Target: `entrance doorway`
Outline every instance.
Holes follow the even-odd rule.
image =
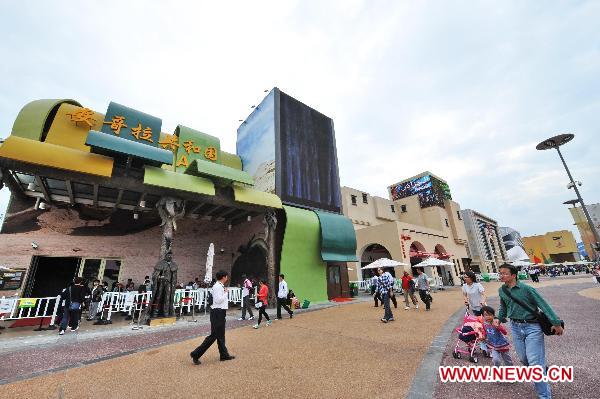
[[[25,291],[23,296],[35,298],[57,296],[62,292],[77,274],[80,258],[72,257],[52,257],[34,256],[28,277]]]
[[[362,280],[367,280],[371,278],[376,275],[376,269],[367,269],[363,270],[362,267],[363,267],[379,259],[384,258],[392,259],[389,251],[383,246],[379,244],[371,244],[365,248],[361,256],[361,265]],[[388,271],[395,278],[395,268],[385,268],[384,271]]]
[[[260,245],[254,245],[249,250],[238,257],[234,262],[231,273],[231,285],[234,286],[243,282],[242,275],[246,275],[248,278],[257,280],[262,279],[268,283],[272,283],[267,281],[268,276],[266,252]]]
[[[327,284],[328,298],[330,299],[344,297],[350,297],[348,273],[347,266],[343,264],[337,263],[327,263]]]
[[[120,280],[122,261],[118,259],[85,258],[81,260],[77,275],[84,279],[84,283],[91,287],[93,280],[98,279],[102,283],[106,282],[108,284],[108,288],[112,291]]]

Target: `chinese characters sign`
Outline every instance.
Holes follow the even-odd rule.
[[[102,127],[102,132],[145,144],[156,146],[159,140],[162,121],[158,118],[124,106],[117,103],[110,102]]]
[[[175,151],[173,141],[177,141],[176,160],[175,166],[177,171],[184,171],[195,159],[212,162],[218,162],[220,155],[220,144],[217,138],[181,125],[177,127],[176,135],[169,139],[165,139],[160,143],[162,147],[166,149],[170,148]]]

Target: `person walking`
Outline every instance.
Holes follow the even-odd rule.
[[[242,286],[242,301],[241,305],[242,311],[241,317],[237,320],[245,320],[246,316],[246,311],[250,314],[249,320],[253,320],[254,318],[252,307],[250,303],[250,292],[253,287],[252,282],[245,275],[241,275],[244,280]]]
[[[465,282],[462,287],[462,291],[465,305],[470,309],[475,316],[482,316],[482,307],[486,305],[487,297],[486,299],[485,290],[482,284],[477,282],[475,274],[470,271],[466,271],[463,276]],[[480,342],[480,348],[484,354],[485,357],[489,357],[489,353],[485,342]]]
[[[394,321],[393,315],[390,306],[390,292],[393,288],[393,279],[390,273],[384,272],[382,268],[378,268],[377,272],[379,276],[377,282],[377,291],[381,298],[384,308],[384,315],[381,321],[385,323],[389,321]]]
[[[100,302],[101,302],[104,291],[103,287],[98,279],[93,281],[93,287],[91,291],[90,307],[89,309],[88,316],[87,320],[90,321],[94,319],[97,315]]]
[[[258,329],[262,320],[263,315],[267,321],[267,326],[271,326],[271,320],[266,312],[266,308],[268,303],[268,287],[265,282],[261,279],[259,282],[259,291],[257,295],[258,296],[256,305],[259,310],[259,316],[257,324],[253,326],[254,329]]]
[[[465,282],[462,287],[462,291],[465,305],[468,305],[471,310],[475,316],[481,316],[482,314],[481,308],[486,305],[487,299],[485,293],[485,289],[482,284],[476,281],[476,277],[474,273],[470,271],[466,271],[463,276]]]
[[[563,334],[563,324],[552,308],[534,288],[517,280],[518,269],[514,266],[509,264],[502,264],[500,268],[500,277],[503,284],[499,289],[500,305],[498,315],[493,321],[493,325],[496,327],[510,319],[513,343],[516,352],[522,364],[526,366],[539,366],[543,368],[545,374],[547,365],[545,351],[544,333],[533,310],[541,309],[548,318],[552,325],[551,330],[558,336]],[[539,398],[551,398],[551,392],[550,385],[546,382],[535,382],[535,388]]]
[[[77,331],[79,327],[79,321],[81,314],[82,302],[83,304],[85,293],[85,288],[83,285],[84,280],[80,277],[75,277],[72,285],[65,289],[61,294],[61,300],[64,300],[63,316],[62,317],[59,330],[59,335],[64,335],[64,334],[68,325],[71,331]]]
[[[289,292],[287,284],[284,278],[284,274],[279,274],[279,284],[277,298],[277,319],[282,319],[281,314],[281,306],[288,312],[290,319],[293,318],[293,312],[287,304],[288,300],[288,294]]]
[[[228,308],[228,290],[225,286],[229,278],[228,273],[222,270],[217,272],[216,277],[217,281],[212,288],[212,295],[213,301],[210,312],[211,333],[204,340],[200,346],[190,353],[192,360],[195,365],[201,365],[200,358],[209,348],[217,340],[218,349],[220,354],[220,361],[234,360],[235,356],[230,355],[225,343],[225,336],[226,312]]]
[[[429,311],[431,306],[431,298],[429,292],[430,287],[428,277],[424,272],[424,268],[417,268],[418,277],[417,278],[417,282],[419,294],[421,301],[425,303],[426,307],[426,311]]]
[[[408,299],[410,295],[410,297],[412,302],[416,309],[420,308],[419,307],[418,302],[414,294],[415,290],[415,284],[413,279],[407,271],[404,271],[403,275],[401,279],[405,305],[405,310],[409,310],[410,308]]]
[[[378,276],[377,274],[370,279],[371,289],[371,295],[373,295],[374,299],[374,307],[378,307],[380,301],[381,302],[383,301],[382,300],[379,293],[377,289],[378,283]]]

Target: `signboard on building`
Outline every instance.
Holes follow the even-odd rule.
[[[16,290],[20,288],[22,283],[23,278],[25,273],[24,271],[20,271],[8,272],[0,272],[0,290]]]
[[[419,199],[420,207],[423,208],[434,206],[444,207],[444,200],[448,199],[452,199],[448,184],[430,175],[424,175],[404,182],[398,183],[389,187],[392,200],[397,200],[416,195],[418,195]]]

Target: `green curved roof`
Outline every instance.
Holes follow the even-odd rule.
[[[59,106],[64,103],[68,103],[73,105],[82,106],[77,101],[69,99],[43,99],[33,101],[25,105],[20,111],[13,125],[11,135],[34,140],[41,141],[48,118],[55,113]]]
[[[320,223],[321,235],[321,256],[324,261],[357,262],[356,251],[356,236],[351,220],[342,215],[323,211],[313,210],[318,217]]]

